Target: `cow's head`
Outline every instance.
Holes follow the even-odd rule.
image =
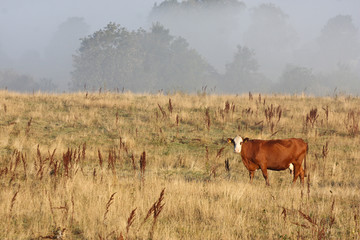
[[[241,153],[241,149],[243,141],[243,140],[240,136],[236,136],[236,137],[232,139],[233,138],[228,138],[228,143],[232,143],[234,146],[234,152],[237,153]]]

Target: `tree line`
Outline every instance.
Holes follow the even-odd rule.
[[[290,64],[286,65],[278,81],[273,82],[260,72],[255,51],[245,46],[238,45],[237,50],[233,57],[233,61],[226,65],[226,71],[222,74],[218,73],[196,50],[192,49],[184,38],[171,36],[168,30],[158,23],[153,25],[149,32],[142,29],[131,31],[114,23],[109,23],[106,27],[82,39],[81,46],[78,51],[73,57],[74,70],[72,73],[71,90],[87,90],[94,91],[100,89],[140,92],[175,91],[195,92],[205,88],[214,90],[218,93],[244,93],[249,91],[253,92],[276,93],[286,93],[295,94],[304,93],[320,95],[330,94],[340,86],[341,91],[355,94],[360,92],[359,77],[355,72],[350,70],[347,65],[340,65],[332,71],[326,74],[317,74],[310,68]]]
[[[186,40],[180,37],[174,37],[169,34],[169,31],[159,24],[154,24],[148,32],[140,28],[136,31],[130,31],[118,24],[113,23],[109,23],[105,28],[98,31],[89,36],[82,39],[81,45],[77,53],[73,58],[74,70],[72,73],[72,84],[71,86],[73,90],[92,90],[101,88],[108,89],[124,89],[136,92],[163,90],[193,91],[207,85],[215,84],[216,74],[214,70],[195,50],[190,48]]]
[[[75,48],[72,38],[79,39],[74,34],[84,35],[88,27],[81,18],[71,18],[60,27],[47,51],[51,59],[46,66],[49,72],[60,71],[59,65],[67,66],[66,74],[71,70],[71,78],[67,89],[74,91],[84,90],[93,91],[100,89],[108,90],[141,92],[174,91],[196,92],[202,89],[212,90],[218,93],[242,93],[246,92],[283,93],[303,93],[325,95],[333,93],[335,89],[354,94],[360,94],[360,45],[358,29],[353,25],[351,16],[339,15],[328,20],[315,42],[293,50],[297,37],[295,32],[287,22],[287,15],[273,4],[262,4],[252,10],[248,28],[236,42],[229,43],[229,36],[238,31],[236,17],[246,8],[245,4],[237,0],[201,0],[189,1],[166,0],[159,4],[155,4],[149,16],[149,21],[154,22],[149,30],[129,30],[116,23],[111,22],[101,29],[80,39],[80,47]],[[51,78],[41,78],[37,80],[30,76],[7,70],[0,70],[0,88],[19,91],[55,91],[60,88],[56,84],[63,84],[62,89],[67,85],[60,80],[70,78],[63,73],[54,83]],[[57,49],[64,49],[62,55],[54,54]],[[295,57],[296,61],[289,59],[289,54]],[[72,71],[70,65],[70,55],[72,55]],[[276,70],[276,75],[272,74],[271,70]],[[221,71],[219,64],[224,67]]]
[[[295,47],[298,37],[295,30],[287,23],[288,16],[279,8],[273,4],[261,4],[252,10],[250,25],[237,45],[235,51],[229,47],[228,38],[234,31],[238,31],[236,17],[247,7],[243,2],[236,0],[201,0],[191,1],[165,0],[159,4],[155,4],[149,16],[150,22],[156,22],[148,32],[142,29],[131,32],[112,22],[103,29],[83,39],[80,49],[74,57],[74,66],[75,70],[72,74],[72,88],[78,90],[85,87],[90,89],[102,87],[111,89],[118,88],[139,92],[164,90],[168,91],[175,90],[194,92],[204,88],[215,89],[219,93],[265,92],[270,93],[303,93],[321,95],[331,94],[336,90],[354,94],[360,94],[360,66],[351,66],[353,60],[359,59],[360,49],[359,32],[352,22],[351,15],[338,15],[329,19],[311,46]],[[222,72],[218,70],[217,58],[229,59]],[[270,75],[273,69],[279,73],[276,77]],[[174,37],[169,33],[176,33],[181,37]],[[226,57],[226,52],[231,52],[231,56]],[[296,61],[289,59],[292,54]]]

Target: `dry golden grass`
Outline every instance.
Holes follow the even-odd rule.
[[[46,238],[75,239],[298,239],[360,239],[360,157],[359,140],[360,98],[345,96],[316,98],[304,96],[266,95],[190,95],[178,93],[169,95],[94,93],[82,93],[51,95],[42,93],[22,94],[0,91],[0,239],[42,239]],[[269,172],[270,187],[266,187],[261,173],[257,172],[253,184],[249,184],[248,172],[242,163],[239,155],[235,155],[225,140],[238,134],[252,138],[270,139],[292,137],[301,137],[309,143],[309,151],[307,159],[307,176],[305,187],[291,186],[292,177],[288,171]],[[227,160],[229,168],[224,167]]]

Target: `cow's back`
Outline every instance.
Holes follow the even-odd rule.
[[[298,156],[299,155],[305,151],[306,153],[307,147],[307,143],[301,139],[297,138],[292,138],[288,139],[266,140],[261,141],[260,151],[262,150],[268,152],[272,152],[277,154],[281,154],[282,153],[287,155],[289,154]]]

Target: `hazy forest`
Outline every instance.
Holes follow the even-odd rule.
[[[195,93],[206,89],[208,93],[234,93],[239,94],[248,92],[279,93],[299,94],[300,93],[329,96],[341,93],[358,95],[360,91],[360,40],[358,26],[353,20],[353,15],[339,13],[328,17],[316,32],[308,36],[301,35],[300,28],[291,25],[291,16],[274,3],[260,3],[250,8],[247,3],[235,0],[209,1],[186,1],[166,0],[153,5],[148,11],[144,27],[128,28],[120,22],[110,21],[99,29],[91,32],[89,24],[80,16],[69,17],[53,29],[53,35],[43,49],[35,51],[30,50],[17,59],[6,53],[0,41],[0,88],[23,92],[32,92],[40,90],[44,92],[83,91],[93,91],[104,90],[122,92],[126,91],[155,93],[159,91],[170,92],[177,91]],[[308,29],[313,24],[309,22]]]

